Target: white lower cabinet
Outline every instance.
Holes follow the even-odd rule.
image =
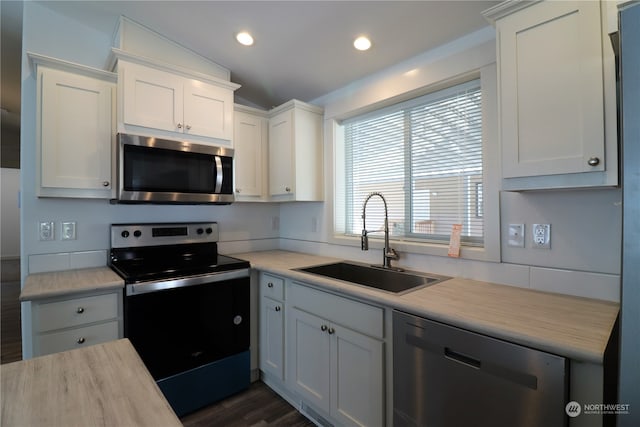
[[[283,297],[284,299],[284,279],[264,273],[260,277],[260,352],[260,360],[259,365],[261,370],[280,382],[284,382],[284,351],[285,315]]]
[[[287,289],[287,323],[286,384],[301,401],[335,425],[352,426],[384,426],[384,371],[383,309],[304,286],[297,283],[290,283]]]
[[[88,346],[118,339],[123,336],[122,323],[122,290],[95,295],[73,296],[66,296],[32,301],[33,349],[33,356],[39,356]]]

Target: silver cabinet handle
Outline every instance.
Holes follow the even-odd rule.
[[[273,288],[273,286],[274,286],[272,282],[269,282],[267,285],[268,288]]]
[[[290,187],[285,187],[285,191],[288,192],[292,191],[291,190]]]
[[[330,328],[329,328],[327,332],[331,335],[335,333],[335,329],[332,327]]]
[[[178,129],[182,129],[183,125],[180,123],[178,123],[177,126]]]
[[[325,325],[321,325],[320,329],[324,332],[327,331],[328,327]]]
[[[86,338],[82,337],[78,339],[77,342],[78,344],[82,344],[85,343],[85,339]]]
[[[78,307],[76,311],[79,315],[80,314],[84,313],[85,309],[82,307]]]
[[[276,306],[275,309],[276,312],[280,312],[281,311],[281,307],[280,306]]]
[[[592,157],[587,161],[588,165],[594,167],[598,165],[599,165],[600,161],[601,160],[597,157]]]
[[[105,187],[108,187],[110,184],[110,182],[108,181],[103,181],[102,185]]]

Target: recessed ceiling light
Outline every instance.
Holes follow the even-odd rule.
[[[359,36],[361,37],[356,38],[353,44],[356,49],[361,51],[365,51],[369,49],[371,46],[371,42],[368,38],[364,36]]]
[[[241,44],[246,46],[250,46],[253,45],[254,41],[253,37],[247,32],[241,32],[236,35],[236,40]]]

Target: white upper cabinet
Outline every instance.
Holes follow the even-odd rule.
[[[72,64],[64,63],[57,64],[53,59],[30,55],[31,60],[37,64],[37,141],[37,195],[44,197],[112,198],[112,144],[114,136],[114,119],[115,75],[86,67],[78,66],[76,70]]]
[[[268,199],[267,189],[268,173],[268,124],[267,113],[247,107],[237,105],[234,114],[234,122],[235,190],[236,201],[263,201]]]
[[[324,196],[323,191],[323,142],[322,137],[323,111],[319,108],[296,100],[292,100],[271,111],[271,116],[269,120],[269,193],[273,200],[280,201],[322,201]]]
[[[614,58],[611,46],[603,29],[603,16],[600,3],[591,1],[577,2],[544,1],[525,6],[511,2],[499,5],[485,13],[496,24],[499,75],[500,129],[502,160],[503,188],[516,190],[617,185],[617,155]],[[513,12],[509,10],[514,4],[524,8]]]
[[[118,114],[118,128],[120,132],[142,133],[177,139],[186,139],[223,146],[233,146],[233,92],[238,85],[211,77],[209,81],[196,80],[183,75],[119,59],[118,64],[120,105],[121,110]]]

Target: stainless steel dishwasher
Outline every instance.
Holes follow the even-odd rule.
[[[510,426],[526,427],[541,426],[566,426],[568,418],[565,413],[568,391],[568,366],[565,358],[496,339],[401,312],[395,311],[393,315],[393,381],[394,427],[415,426],[444,427],[489,426],[493,427]]]

